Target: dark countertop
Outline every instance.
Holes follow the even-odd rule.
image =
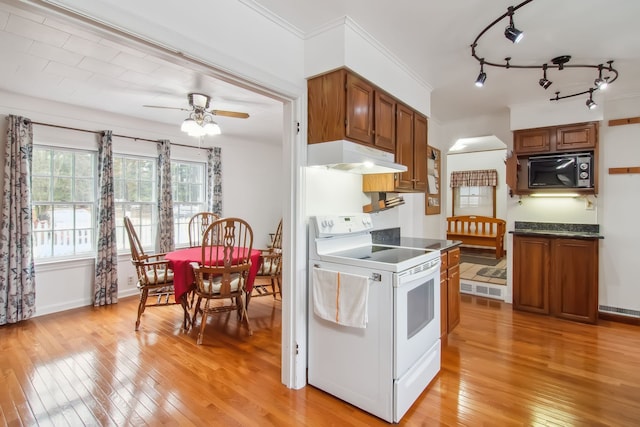
[[[554,223],[521,222],[515,221],[515,229],[508,232],[515,235],[549,237],[570,238],[581,239],[604,239],[604,236],[599,234],[599,224],[576,224]]]
[[[423,249],[429,249],[445,251],[458,246],[463,242],[460,241],[423,238],[401,237],[400,232],[400,228],[392,228],[388,229],[376,230],[372,231],[372,240],[374,244],[379,244]]]
[[[421,238],[401,237],[400,240],[399,246],[417,248],[436,249],[441,251],[445,251],[453,248],[458,246],[463,242],[454,240],[449,240],[431,239]]]

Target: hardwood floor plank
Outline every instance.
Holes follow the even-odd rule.
[[[0,425],[71,425],[268,426],[383,426],[389,424],[311,386],[292,391],[280,383],[281,303],[270,298],[252,298],[250,312],[254,334],[250,337],[234,315],[210,318],[202,346],[195,345],[197,331],[181,332],[182,313],[180,306],[149,308],[144,314],[139,332],[133,331],[137,298],[130,298],[110,307],[88,307],[0,327]],[[461,307],[461,321],[442,350],[442,370],[399,423],[404,426],[458,425],[543,426],[635,426],[640,416],[640,327],[602,320],[598,325],[586,325],[512,310],[510,304],[463,295]]]

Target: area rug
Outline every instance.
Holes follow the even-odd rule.
[[[488,257],[473,255],[461,254],[461,263],[469,263],[490,266],[495,266],[503,259],[497,259]]]
[[[493,268],[487,267],[485,267],[478,270],[477,275],[489,278],[504,279],[506,279],[506,269]]]

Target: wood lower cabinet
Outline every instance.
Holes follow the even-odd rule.
[[[596,324],[598,312],[598,239],[579,239],[514,235],[513,244],[513,309],[549,315],[570,320]]]
[[[453,248],[449,250],[441,252],[441,272],[440,279],[441,301],[441,340],[446,341],[448,335],[458,324],[460,320],[460,274],[459,270],[460,252],[460,248]]]

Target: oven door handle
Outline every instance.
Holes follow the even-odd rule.
[[[382,274],[378,273],[372,272],[369,277],[369,280],[376,282],[382,282]],[[322,268],[322,266],[318,264],[314,264],[313,267],[316,268]]]

